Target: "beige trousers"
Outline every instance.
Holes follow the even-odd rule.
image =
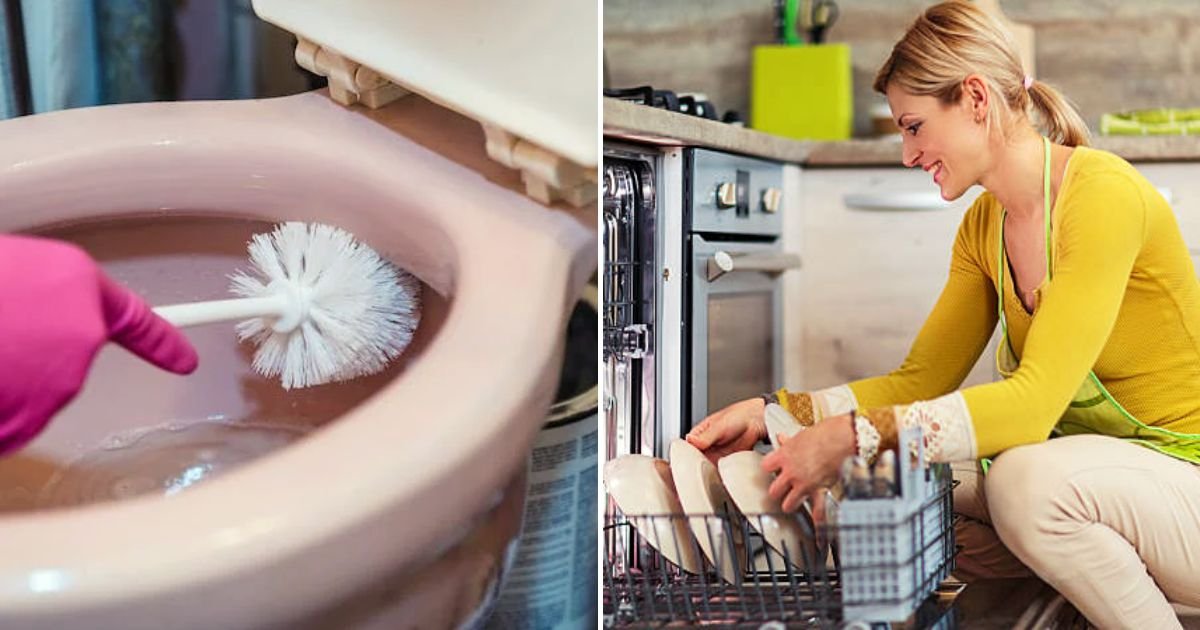
[[[1200,468],[1136,445],[1100,435],[1077,435],[1010,449],[999,456],[984,476],[976,463],[954,464],[954,477],[962,483],[954,491],[954,511],[962,516],[956,530],[957,544],[964,547],[957,557],[955,575],[966,581],[983,578],[1037,575],[1075,605],[1093,624],[1101,628],[1165,629],[1182,627],[1169,602],[1200,607]]]

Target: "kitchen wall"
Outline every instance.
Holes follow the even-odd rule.
[[[1200,0],[1181,0],[1001,0],[1001,6],[1008,18],[1035,28],[1037,77],[1058,86],[1074,101],[1093,128],[1103,112],[1150,107],[1200,107]],[[707,94],[721,111],[735,109],[749,116],[750,57],[752,46],[773,41],[772,1],[766,0],[604,0],[605,86],[627,87],[644,84],[679,91],[698,91]],[[829,40],[849,43],[852,47],[856,110],[855,135],[867,133],[869,106],[882,99],[870,90],[876,70],[918,11],[933,3],[923,0],[839,0],[841,16],[829,33]]]

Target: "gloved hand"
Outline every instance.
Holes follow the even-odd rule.
[[[150,363],[175,373],[186,374],[195,370],[198,360],[195,350],[180,331],[153,313],[140,297],[108,278],[88,254],[71,244],[48,239],[0,234],[0,455],[16,450],[42,431],[52,416],[79,392],[95,355],[108,340],[114,341]]]

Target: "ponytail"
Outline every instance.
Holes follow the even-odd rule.
[[[1035,79],[1028,91],[1030,102],[1041,123],[1042,128],[1053,142],[1073,147],[1080,146],[1088,146],[1090,134],[1086,125],[1077,111],[1057,89],[1050,85]]]

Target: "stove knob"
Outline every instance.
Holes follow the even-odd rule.
[[[718,209],[725,209],[735,207],[737,203],[737,193],[736,184],[732,182],[725,182],[718,185],[716,193],[716,204]]]
[[[768,188],[763,191],[761,203],[763,212],[774,213],[778,212],[781,207],[782,195],[782,191],[777,188]]]

